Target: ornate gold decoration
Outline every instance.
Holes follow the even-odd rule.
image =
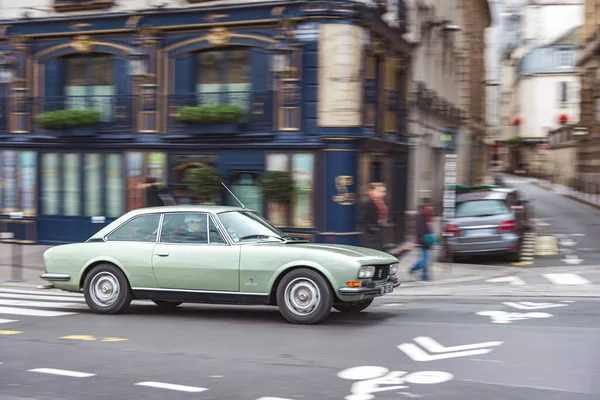
[[[216,20],[225,18],[229,16],[229,14],[212,14],[205,17],[204,16],[204,20],[213,22]]]
[[[216,46],[224,46],[228,44],[231,37],[231,33],[227,29],[223,27],[218,27],[211,29],[210,33],[205,37],[207,41]]]
[[[75,24],[71,24],[71,29],[77,30],[92,26],[92,24],[86,23],[73,23]]]
[[[125,24],[126,28],[130,29],[134,28],[138,26],[143,17],[144,16],[136,15],[135,16],[131,16],[127,19]]]
[[[278,16],[282,15],[286,7],[284,6],[276,6],[278,7],[274,7],[271,11],[271,15]]]
[[[71,45],[77,52],[84,53],[89,53],[92,49],[93,45],[89,36],[85,35],[82,35],[75,37]]]

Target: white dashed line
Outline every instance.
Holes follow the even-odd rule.
[[[55,311],[39,310],[22,308],[12,307],[0,307],[0,314],[20,315],[29,316],[52,317],[70,315],[77,314],[70,312],[63,312]]]
[[[147,382],[143,382],[137,383],[134,385],[142,386],[158,388],[178,391],[189,392],[196,392],[194,393],[202,392],[208,390],[207,388],[180,385],[158,382],[154,382],[151,381]]]
[[[585,285],[591,282],[584,278],[579,275],[570,273],[564,273],[560,274],[556,273],[554,274],[543,274],[543,276],[555,284],[570,285]]]
[[[48,374],[66,376],[82,378],[87,377],[95,376],[97,374],[93,374],[75,371],[64,370],[48,368],[40,368],[36,369],[28,370],[30,372],[34,372]]]
[[[61,291],[59,292],[51,292],[40,290],[35,291],[31,290],[12,289],[8,288],[0,288],[0,292],[4,293],[33,294],[48,296],[57,296],[78,297],[82,299],[83,295],[79,293]]]
[[[0,298],[24,299],[29,300],[47,300],[54,301],[81,302],[85,302],[85,299],[83,297],[81,298],[65,296],[47,296],[43,295],[23,294],[14,294],[0,293]]]

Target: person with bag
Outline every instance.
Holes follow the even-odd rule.
[[[433,221],[433,207],[425,201],[420,207],[417,215],[415,228],[416,232],[416,239],[417,243],[421,249],[421,253],[420,257],[409,271],[410,274],[414,274],[417,270],[421,270],[421,277],[423,281],[430,281],[428,270],[430,259],[430,255],[431,247],[435,244],[436,238],[432,231],[431,225]]]

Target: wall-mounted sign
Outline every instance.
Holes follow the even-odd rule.
[[[450,127],[441,127],[439,131],[440,147],[443,150],[450,152],[456,152],[456,142],[458,134],[458,128]]]
[[[346,206],[354,205],[356,202],[356,193],[351,193],[348,187],[354,184],[354,176],[343,175],[335,177],[335,183],[337,191],[337,194],[332,198],[334,202],[338,203],[339,205]]]
[[[319,51],[318,125],[322,127],[357,127],[362,125],[362,105],[363,93],[361,72],[363,43],[364,37],[363,32],[364,28],[347,24],[320,24]]]

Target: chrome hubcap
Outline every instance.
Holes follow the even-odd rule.
[[[288,284],[285,290],[285,302],[288,309],[294,314],[300,316],[304,316],[309,315],[316,310],[320,303],[320,291],[315,282],[307,278],[297,278]]]
[[[101,307],[108,307],[115,303],[119,296],[120,292],[120,284],[116,277],[111,272],[101,272],[94,276],[90,285],[90,295],[95,304]]]

